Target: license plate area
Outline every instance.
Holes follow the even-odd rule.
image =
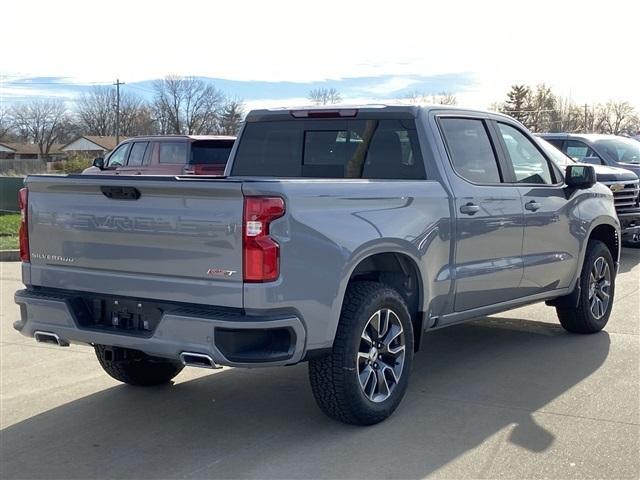
[[[72,307],[77,316],[76,320],[81,328],[95,329],[117,333],[124,333],[142,336],[151,336],[157,327],[162,317],[164,309],[157,303],[124,298],[97,298],[76,298],[71,301],[77,303]]]

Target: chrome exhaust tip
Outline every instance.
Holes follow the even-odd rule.
[[[187,366],[212,369],[217,369],[222,368],[215,363],[211,356],[205,354],[190,352],[182,352],[179,357],[183,365]]]
[[[65,340],[60,338],[57,334],[49,332],[35,331],[34,336],[35,340],[39,343],[44,343],[53,344],[62,347],[69,347],[69,342]]]

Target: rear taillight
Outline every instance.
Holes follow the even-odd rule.
[[[243,277],[245,282],[266,282],[276,280],[279,276],[279,244],[269,236],[269,226],[272,221],[284,215],[285,211],[285,204],[283,199],[279,197],[245,197],[244,202],[243,229]]]
[[[186,165],[183,169],[183,174],[188,175],[207,175],[222,176],[224,173],[225,165],[211,164],[195,164],[191,165]]]
[[[28,231],[28,191],[26,187],[19,190],[18,197],[18,201],[21,217],[19,229],[19,239],[20,257],[23,262],[30,262],[29,242]]]

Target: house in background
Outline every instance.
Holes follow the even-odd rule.
[[[42,156],[40,155],[39,146],[35,144],[23,143],[4,142],[0,144],[0,160],[41,160]],[[53,144],[50,149],[48,161],[57,161],[63,159],[66,155],[61,149],[62,145],[58,144]]]
[[[80,155],[92,158],[99,157],[103,157],[117,146],[116,137],[114,136],[99,136],[85,135],[77,138],[71,142],[61,147],[61,151],[68,155]],[[126,137],[120,137],[120,141],[126,140]]]

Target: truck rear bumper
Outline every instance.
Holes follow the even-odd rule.
[[[60,345],[72,343],[95,344],[134,349],[150,355],[178,360],[184,352],[208,355],[218,365],[242,367],[256,367],[295,364],[303,358],[306,338],[306,331],[300,318],[292,314],[281,314],[247,315],[239,312],[220,311],[180,306],[164,310],[155,329],[147,334],[133,334],[100,327],[83,325],[78,319],[77,298],[73,294],[28,289],[15,292],[15,302],[20,306],[21,318],[13,327],[27,337],[34,337],[35,332],[57,336]]]

